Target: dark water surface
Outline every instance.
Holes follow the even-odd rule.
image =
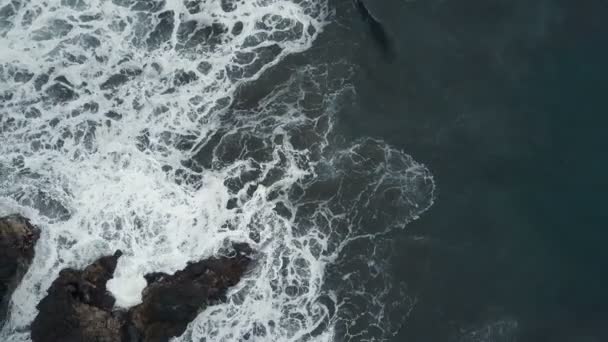
[[[418,291],[419,301],[394,341],[608,341],[608,300],[606,267],[608,263],[605,198],[608,188],[605,130],[607,126],[608,27],[605,23],[608,7],[605,1],[425,0],[417,1],[383,1],[369,4],[394,38],[398,57],[391,62],[375,50],[361,23],[352,22],[353,58],[360,68],[357,75],[357,103],[340,119],[344,133],[353,136],[377,136],[404,150],[429,167],[435,176],[439,190],[435,206],[420,220],[410,225],[406,234],[395,241],[394,273]]]
[[[390,58],[380,51],[350,1],[336,2],[337,23],[331,24],[312,50],[293,59],[344,60],[355,65],[356,99],[341,111],[339,130],[348,140],[366,136],[378,137],[411,154],[429,167],[437,179],[438,191],[435,206],[394,240],[395,254],[391,262],[395,283],[406,282],[418,301],[406,320],[393,341],[608,341],[608,303],[606,267],[608,263],[605,198],[608,188],[605,172],[608,162],[604,130],[607,125],[608,27],[604,22],[608,9],[605,1],[441,0],[407,1],[368,2],[368,8],[380,18],[394,40],[396,55]]]

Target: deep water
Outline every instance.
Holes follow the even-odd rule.
[[[368,2],[392,36],[398,53],[395,60],[387,61],[361,29],[361,24],[354,23],[350,33],[357,46],[351,57],[359,67],[356,83],[357,101],[352,110],[342,113],[342,131],[353,136],[377,136],[415,156],[429,167],[437,179],[438,192],[435,206],[394,241],[393,273],[418,291],[418,302],[394,341],[607,341],[605,325],[608,320],[607,270],[608,262],[605,198],[608,188],[606,173],[608,162],[605,130],[607,126],[608,28],[605,24],[608,6],[605,1],[422,0]]]

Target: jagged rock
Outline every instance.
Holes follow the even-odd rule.
[[[251,249],[247,244],[234,244],[235,255],[208,259],[188,264],[186,268],[171,275],[160,273],[153,273],[145,276],[148,285],[143,292],[143,300],[141,304],[131,309],[129,314],[132,326],[128,329],[132,335],[137,335],[139,340],[145,342],[166,342],[171,338],[183,334],[188,324],[207,306],[224,301],[228,288],[237,284],[251,261],[250,257]]]
[[[117,251],[114,255],[103,257],[81,271],[70,269],[63,269],[51,286],[46,297],[38,305],[39,313],[33,323],[31,335],[33,342],[163,342],[183,334],[188,324],[207,306],[224,301],[228,288],[237,284],[250,263],[251,248],[245,244],[233,244],[234,254],[229,256],[215,257],[187,264],[186,268],[171,275],[163,273],[152,273],[145,276],[148,284],[143,293],[142,303],[127,311],[112,311],[115,300],[107,291],[106,282],[111,279],[121,252]]]
[[[18,285],[28,269],[34,256],[34,246],[39,237],[39,230],[35,227],[24,217],[17,215],[8,216],[0,218],[0,326],[3,324],[7,311],[11,296],[14,290]]]
[[[118,259],[122,255],[119,250],[112,256],[105,256],[99,259],[81,271],[68,268],[61,271],[49,289],[47,295],[37,306],[39,313],[32,324],[31,338],[35,342],[83,342],[88,341],[111,342],[122,342],[121,328],[123,324],[122,316],[113,314],[112,310],[115,300],[106,289],[106,282],[112,278]]]

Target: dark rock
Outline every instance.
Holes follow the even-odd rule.
[[[110,342],[164,342],[183,334],[188,324],[207,306],[223,301],[228,288],[237,284],[250,263],[251,248],[245,244],[233,244],[233,251],[231,255],[208,259],[188,264],[186,268],[171,275],[163,273],[152,273],[144,276],[148,284],[142,295],[142,303],[126,311],[113,311],[114,299],[106,290],[106,282],[111,279],[121,252],[117,251],[114,255],[103,257],[81,271],[70,269],[63,269],[51,286],[46,297],[38,305],[39,312],[32,325],[31,337],[33,342],[87,342],[91,341]]]
[[[208,259],[188,264],[186,268],[171,275],[160,273],[153,273],[145,276],[148,284],[143,293],[143,303],[130,310],[131,326],[130,331],[136,331],[142,342],[156,342],[167,341],[171,338],[183,334],[187,326],[205,307],[225,300],[225,295],[229,287],[236,285],[244,273],[250,262],[251,248],[245,244],[234,244],[235,255]]]
[[[5,318],[12,293],[19,283],[29,267],[34,256],[34,246],[39,237],[39,230],[30,224],[26,218],[18,215],[13,215],[0,218],[0,327],[3,323]]]
[[[122,321],[119,315],[113,315],[112,310],[115,300],[106,289],[107,282],[112,276],[122,252],[118,251],[112,256],[105,256],[99,259],[81,271],[67,268],[61,271],[49,289],[47,295],[37,306],[39,313],[32,324],[31,338],[33,342],[93,341],[118,342],[122,340],[121,331]]]

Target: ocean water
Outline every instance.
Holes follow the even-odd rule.
[[[603,22],[608,10],[605,1],[525,0],[398,0],[366,1],[367,7],[383,24],[393,44],[390,56],[381,50],[350,0],[49,0],[45,1],[3,0],[0,9],[0,214],[19,212],[33,219],[43,230],[32,267],[12,298],[10,319],[0,333],[2,341],[29,341],[28,326],[36,315],[35,306],[62,267],[80,267],[119,248],[125,253],[109,286],[120,308],[138,304],[146,272],[179,270],[189,261],[221,253],[229,241],[249,242],[257,251],[255,265],[224,303],[204,310],[177,341],[455,341],[462,342],[547,341],[608,341],[604,327],[608,319],[604,195],[607,189],[604,129],[606,121],[607,30]]]
[[[255,264],[224,303],[205,310],[192,322],[180,341],[340,341],[385,340],[396,333],[414,303],[407,287],[388,272],[391,238],[433,205],[435,187],[432,172],[405,152],[372,135],[348,140],[336,128],[339,114],[356,100],[354,63],[335,54],[319,53],[314,44],[328,27],[336,27],[337,8],[324,0],[201,1],[197,0],[64,0],[36,1],[6,0],[0,7],[0,177],[0,214],[20,212],[43,229],[33,264],[12,298],[9,318],[0,334],[2,341],[29,341],[28,327],[37,313],[36,306],[61,268],[82,266],[119,248],[124,254],[108,287],[122,309],[140,303],[146,272],[175,272],[188,262],[223,252],[229,241],[247,242],[256,249]],[[325,34],[325,42],[336,33]]]
[[[608,67],[608,29],[604,23],[608,8],[605,1],[479,1],[430,0],[369,2],[394,39],[397,58],[387,62],[365,35],[351,39],[361,46],[352,53],[360,68],[357,79],[358,101],[351,111],[343,114],[343,131],[353,136],[380,136],[394,147],[405,149],[428,167],[437,179],[436,203],[422,219],[413,223],[394,241],[397,247],[391,263],[397,278],[408,283],[418,302],[394,341],[607,341],[608,306],[606,269],[608,262],[605,199],[607,184],[606,102]]]

